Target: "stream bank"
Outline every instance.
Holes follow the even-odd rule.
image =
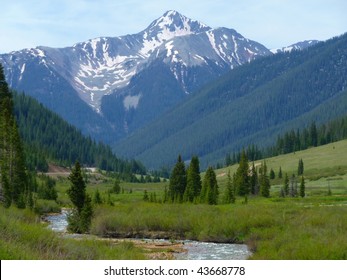
[[[166,233],[157,233],[153,232],[146,236],[151,238],[142,238],[145,236],[139,236],[136,238],[124,238],[124,236],[115,236],[104,238],[100,238],[100,240],[108,240],[114,242],[133,242],[135,246],[138,246],[150,252],[148,255],[150,259],[168,259],[191,260],[243,260],[248,258],[251,254],[246,245],[242,244],[205,242],[186,240],[182,240],[176,241],[162,238]],[[68,209],[62,209],[61,214],[50,214],[45,216],[45,220],[49,223],[48,227],[56,232],[61,233],[70,238],[84,238],[88,235],[68,234],[66,230],[68,224],[67,219],[68,213]],[[94,237],[88,236],[91,238],[96,238]]]

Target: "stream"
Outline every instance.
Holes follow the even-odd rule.
[[[183,246],[186,251],[187,252],[175,254],[176,259],[181,260],[244,260],[248,258],[251,254],[246,245],[242,244],[221,243],[203,242],[187,240],[181,241],[184,245]],[[48,227],[56,232],[62,233],[66,233],[67,224],[68,224],[67,220],[68,210],[64,208],[60,214],[51,214],[46,216],[45,218],[49,223]],[[155,240],[148,239],[149,242],[154,242]],[[162,242],[166,240],[164,240],[157,240]]]

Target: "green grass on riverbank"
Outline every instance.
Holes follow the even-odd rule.
[[[217,206],[184,204],[169,204],[139,203],[135,205],[120,204],[113,207],[101,207],[97,209],[92,225],[92,233],[98,235],[120,235],[124,234],[129,236],[146,235],[151,236],[151,232],[162,233],[164,237],[175,239],[180,238],[219,242],[245,242],[253,252],[252,259],[347,259],[347,251],[347,204],[341,205],[341,197],[331,197],[328,201],[314,199],[310,200],[294,199],[287,200],[281,199],[253,199],[246,205],[239,203],[232,205],[221,205]],[[344,196],[344,204],[347,198]]]
[[[92,239],[75,240],[73,239],[62,238],[57,234],[46,228],[46,224],[42,224],[39,218],[30,211],[14,209],[16,208],[4,209],[1,205],[0,210],[0,259],[5,260],[13,259],[20,260],[25,259],[29,260],[62,259],[82,259],[86,260],[107,259],[144,259],[145,257],[142,251],[129,242],[114,243]]]

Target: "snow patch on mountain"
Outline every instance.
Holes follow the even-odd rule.
[[[140,99],[142,96],[142,94],[138,94],[140,95],[130,96],[130,95],[125,97],[123,101],[124,108],[127,110],[130,110],[128,109],[132,108],[136,109],[139,103]]]
[[[274,54],[280,53],[283,52],[290,52],[294,50],[302,50],[309,47],[314,45],[320,42],[321,41],[315,40],[304,40],[306,41],[299,42],[286,47],[285,47],[274,49],[269,50]]]
[[[250,43],[233,29],[219,28],[214,29],[198,21],[187,18],[176,11],[171,10],[152,22],[146,29],[136,34],[117,37],[99,37],[75,44],[71,47],[59,49],[41,47],[10,53],[11,58],[6,58],[6,70],[12,82],[19,84],[28,70],[28,62],[38,63],[46,69],[53,77],[53,72],[68,82],[76,91],[81,99],[99,112],[103,96],[111,94],[117,94],[117,91],[129,85],[132,78],[155,61],[160,60],[168,65],[175,78],[186,93],[190,93],[191,83],[197,80],[198,76],[194,77],[198,68],[207,67],[203,71],[213,73],[226,70],[249,61],[258,55],[268,55],[268,51],[265,47],[257,45],[259,51],[248,46],[248,52],[243,51],[240,45]],[[125,108],[136,108],[141,99],[137,97],[125,99]],[[16,64],[16,70],[11,67]]]

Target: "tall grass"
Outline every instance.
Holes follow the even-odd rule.
[[[150,236],[154,232],[158,233],[158,237],[189,239],[204,241],[225,242],[245,242],[253,252],[252,259],[346,259],[347,245],[347,206],[322,206],[303,203],[301,199],[285,200],[275,200],[257,199],[246,205],[241,204],[212,206],[206,205],[180,204],[165,204],[141,203],[129,205],[125,204],[112,207],[99,207],[92,222],[92,232],[97,235],[106,236]]]
[[[132,243],[125,242],[121,243],[114,243],[92,239],[75,240],[73,239],[62,238],[52,231],[45,228],[46,226],[41,223],[39,218],[30,211],[20,210],[14,208],[6,209],[0,206],[0,259],[7,259],[85,259],[144,259],[145,257],[141,250],[134,247]]]

